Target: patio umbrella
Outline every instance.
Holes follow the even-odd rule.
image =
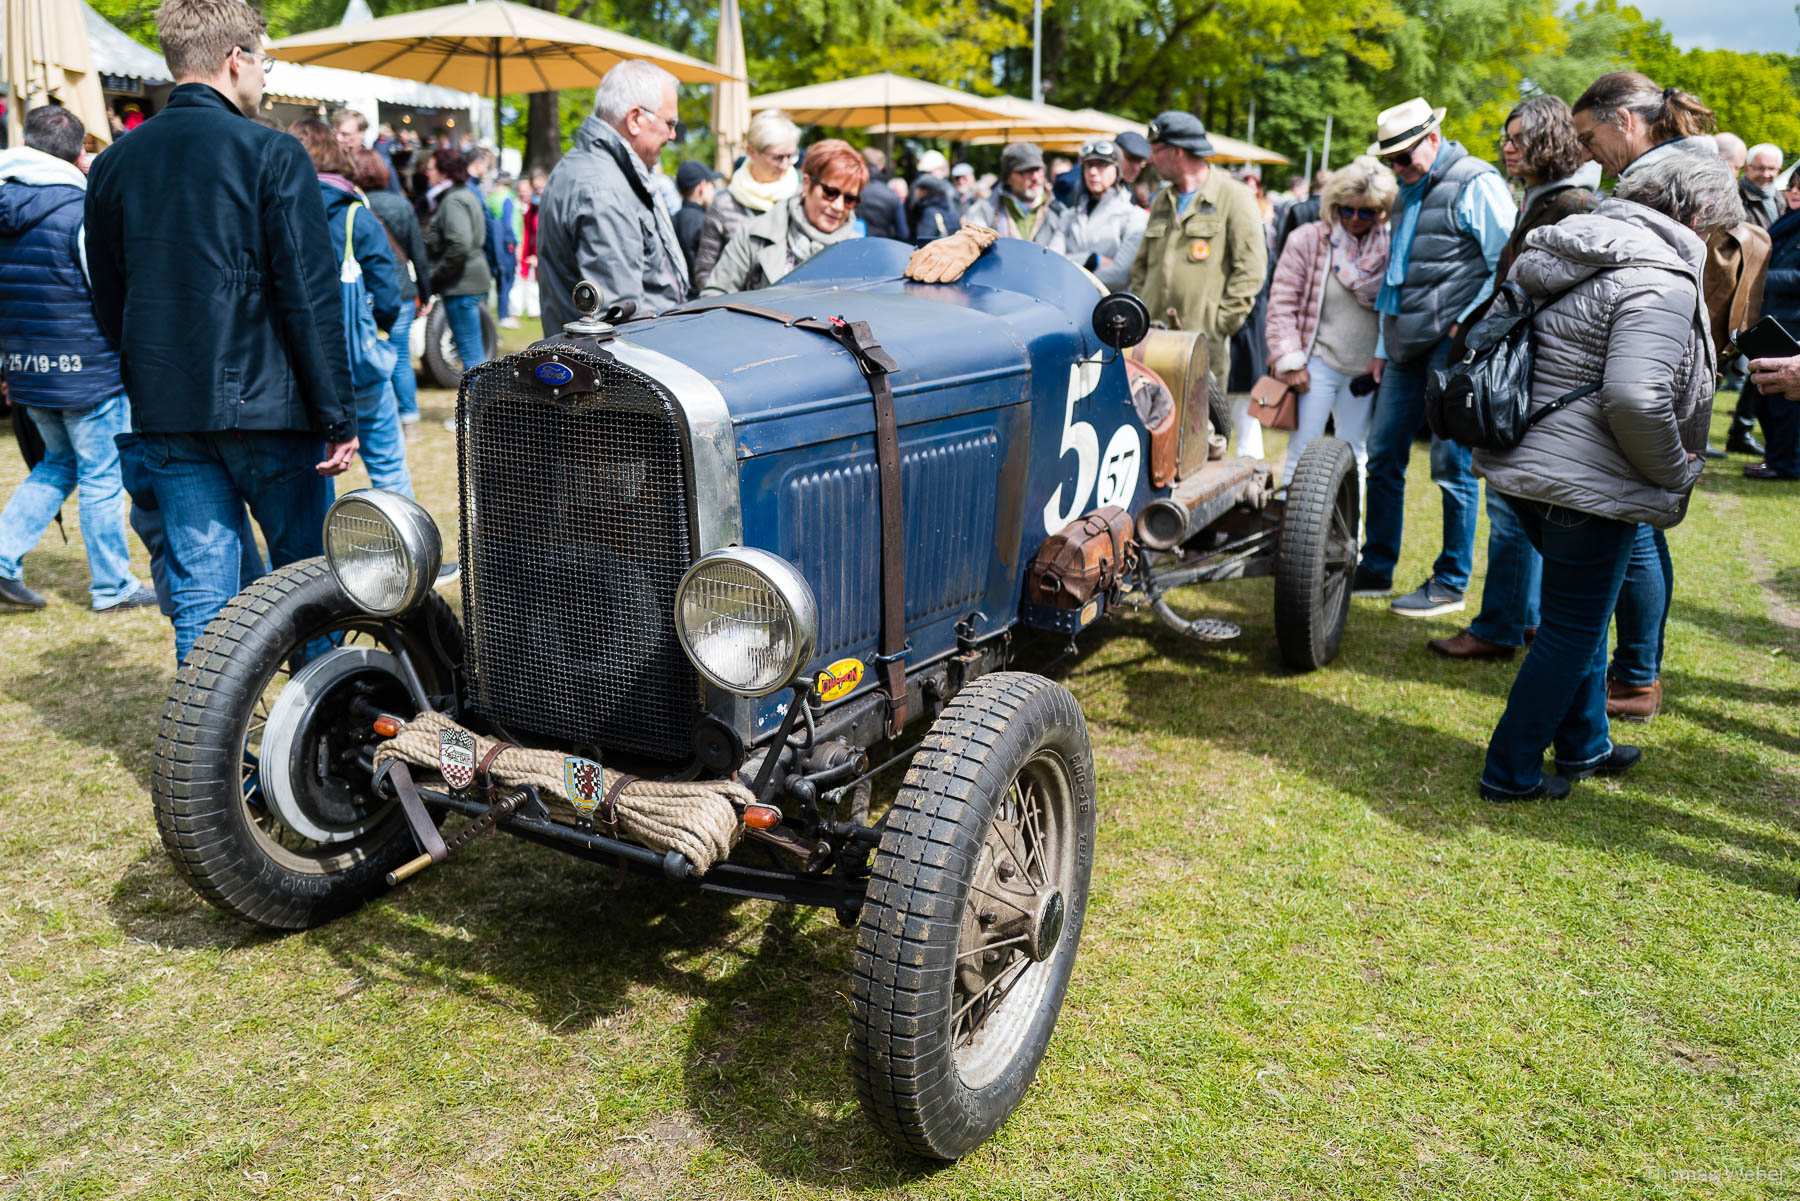
[[[62,104],[81,120],[87,132],[103,143],[110,143],[110,128],[98,73],[94,69],[81,0],[5,0],[4,51],[0,58],[11,97],[6,118],[10,146],[23,144],[23,120],[27,111],[51,102]]]
[[[998,98],[979,97],[946,87],[884,72],[759,95],[750,99],[749,110],[780,109],[798,123],[857,128],[888,125],[895,122],[996,121],[1009,115],[993,106]]]
[[[1084,118],[1082,114],[1047,104],[1035,103],[1009,96],[983,97],[981,103],[991,105],[1000,116],[958,121],[940,122],[896,120],[890,124],[873,126],[871,131],[942,138],[972,144],[991,144],[1015,141],[1078,140],[1099,133],[1115,132],[1129,127],[1129,123],[1109,119],[1100,121]]]
[[[721,0],[719,25],[716,40],[715,65],[718,70],[736,78],[714,84],[711,126],[716,140],[716,169],[728,175],[737,156],[745,152],[750,112],[748,85],[744,80],[747,70],[740,10],[737,0]]]
[[[653,62],[684,82],[718,82],[732,77],[702,61],[655,44],[509,0],[480,0],[466,4],[454,4],[291,36],[272,43],[269,49],[282,60],[417,80],[462,90],[491,93],[495,98],[496,134],[500,126],[500,97],[505,91],[536,92],[595,85],[611,67],[628,58]]]

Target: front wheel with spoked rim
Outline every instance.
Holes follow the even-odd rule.
[[[1353,449],[1343,439],[1319,437],[1308,443],[1288,485],[1276,558],[1275,585],[1275,622],[1278,647],[1286,664],[1299,670],[1314,670],[1330,662],[1338,652],[1348,613],[1352,580],[1358,560],[1359,480]]]
[[[866,1112],[897,1144],[922,1156],[957,1159],[994,1133],[1020,1103],[1042,1059],[1066,992],[1086,910],[1095,828],[1094,772],[1085,723],[1074,696],[1050,680],[1024,673],[998,673],[973,682],[945,709],[919,747],[884,825],[860,921],[853,984],[852,1050],[858,1095]]]
[[[179,872],[210,902],[234,916],[277,930],[311,927],[354,907],[382,889],[385,875],[413,854],[411,833],[393,800],[375,795],[365,763],[376,741],[369,714],[375,710],[408,719],[418,712],[398,657],[403,650],[430,696],[449,694],[453,686],[444,659],[461,653],[456,620],[435,593],[413,611],[386,623],[361,611],[341,590],[321,558],[290,564],[253,582],[211,622],[177,672],[156,741],[152,800],[163,844]]]

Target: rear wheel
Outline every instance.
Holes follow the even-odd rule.
[[[1275,608],[1277,642],[1285,663],[1300,670],[1314,670],[1332,661],[1338,650],[1348,611],[1352,576],[1358,559],[1359,491],[1355,458],[1349,444],[1338,438],[1312,439],[1302,454],[1288,486],[1276,561]]]
[[[252,583],[213,620],[177,672],[156,741],[152,798],[162,842],[176,867],[207,900],[234,916],[276,929],[314,926],[360,903],[384,888],[384,875],[413,854],[413,839],[395,803],[375,795],[363,760],[377,740],[357,702],[406,719],[417,712],[394,651],[404,648],[431,696],[452,690],[433,646],[460,654],[456,620],[437,596],[388,626],[360,611],[342,592],[321,558],[288,565]]]
[[[423,373],[432,387],[453,390],[459,388],[464,368],[461,356],[456,347],[444,306],[441,302],[434,305],[425,323],[422,356]],[[498,328],[487,304],[483,302],[479,308],[485,361],[497,357],[499,345]]]
[[[860,921],[853,984],[852,1053],[859,1099],[872,1120],[902,1148],[938,1159],[957,1159],[991,1136],[1017,1107],[1037,1070],[1063,1003],[1085,914],[1094,841],[1095,795],[1091,750],[1079,705],[1065,689],[1039,676],[1001,672],[975,681],[946,708],[920,746],[888,816]]]

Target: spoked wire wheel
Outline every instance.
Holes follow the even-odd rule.
[[[968,1088],[990,1085],[1021,1051],[1052,974],[1050,963],[1059,942],[1074,874],[1073,795],[1067,766],[1054,753],[1036,754],[1021,770],[992,819],[977,865],[959,939],[953,1002],[953,1049],[957,1073]]]
[[[1079,706],[1065,688],[1024,672],[983,677],[957,695],[922,742],[888,816],[875,857],[859,929],[853,984],[852,1052],[859,1098],[870,1117],[900,1146],[926,1157],[956,1159],[995,1133],[1021,1101],[1046,1050],[1067,989],[1084,918],[1093,853],[1095,802],[1091,751]]]
[[[253,582],[214,619],[178,671],[157,737],[151,796],[164,846],[177,868],[208,901],[233,915],[276,929],[312,926],[362,902],[382,889],[384,874],[412,855],[412,838],[393,800],[375,795],[367,765],[374,743],[370,709],[409,719],[417,710],[395,654],[404,648],[431,695],[442,695],[452,688],[436,648],[453,657],[461,652],[454,618],[438,597],[388,624],[363,614],[343,593],[320,558],[288,565]]]

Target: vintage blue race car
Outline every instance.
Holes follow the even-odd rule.
[[[532,348],[467,372],[459,395],[461,617],[433,593],[442,550],[433,519],[407,499],[369,489],[340,498],[327,521],[327,555],[261,578],[228,606],[181,668],[157,745],[154,801],[166,849],[199,891],[226,911],[274,928],[308,927],[350,908],[491,829],[706,890],[830,907],[857,931],[850,1038],[857,1091],[871,1119],[906,1149],[943,1159],[967,1153],[1006,1120],[1030,1084],[1060,1010],[1083,924],[1095,838],[1095,770],[1079,704],[1045,677],[1010,669],[1020,626],[1073,636],[1123,599],[1147,603],[1172,626],[1201,640],[1233,636],[1234,626],[1177,617],[1162,595],[1179,584],[1260,574],[1275,576],[1278,641],[1291,665],[1315,668],[1336,653],[1356,557],[1358,482],[1347,445],[1317,439],[1281,491],[1260,463],[1221,457],[1200,336],[1149,329],[1143,307],[1033,244],[1003,238],[951,283],[907,279],[908,246],[874,239],[833,246],[772,288],[641,319],[576,293],[588,317]],[[908,764],[892,803],[870,814],[875,773]]]

